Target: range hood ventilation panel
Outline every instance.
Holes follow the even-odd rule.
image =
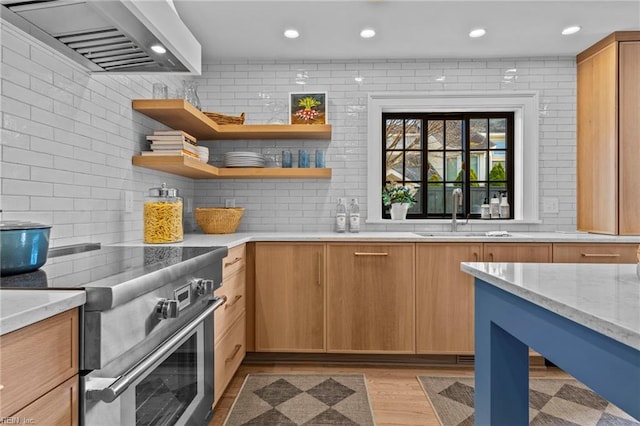
[[[94,72],[150,74],[154,73],[201,74],[201,46],[167,1],[145,1],[105,0],[101,1],[81,0],[41,0],[19,1],[2,1],[1,13],[3,18]],[[150,49],[155,43],[164,46],[168,52],[159,54]]]

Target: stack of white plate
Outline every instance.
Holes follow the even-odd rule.
[[[229,152],[225,153],[224,159],[224,163],[225,167],[250,167],[261,168],[265,166],[265,159],[264,155],[258,153],[250,152]]]

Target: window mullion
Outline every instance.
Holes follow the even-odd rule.
[[[470,159],[470,118],[468,114],[462,116],[462,122],[464,127],[463,132],[463,138],[462,145],[465,168],[464,172],[463,191],[464,196],[463,200],[463,217],[467,217],[470,213],[471,181],[471,167],[472,167]]]

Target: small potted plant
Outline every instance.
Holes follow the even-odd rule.
[[[409,208],[416,202],[415,195],[416,192],[414,188],[396,183],[389,183],[382,189],[382,198],[384,206],[390,206],[391,220],[402,220],[406,219],[406,215]]]

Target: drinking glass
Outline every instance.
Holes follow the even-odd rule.
[[[298,153],[298,167],[301,168],[308,168],[309,166],[309,155],[308,151],[304,150],[299,150]]]
[[[325,168],[325,152],[319,149],[315,151],[315,167],[318,168]]]
[[[292,166],[292,155],[291,151],[286,150],[282,150],[282,167],[285,168],[291,168]]]
[[[153,86],[153,99],[164,99],[168,98],[168,86],[162,83],[154,83]]]

